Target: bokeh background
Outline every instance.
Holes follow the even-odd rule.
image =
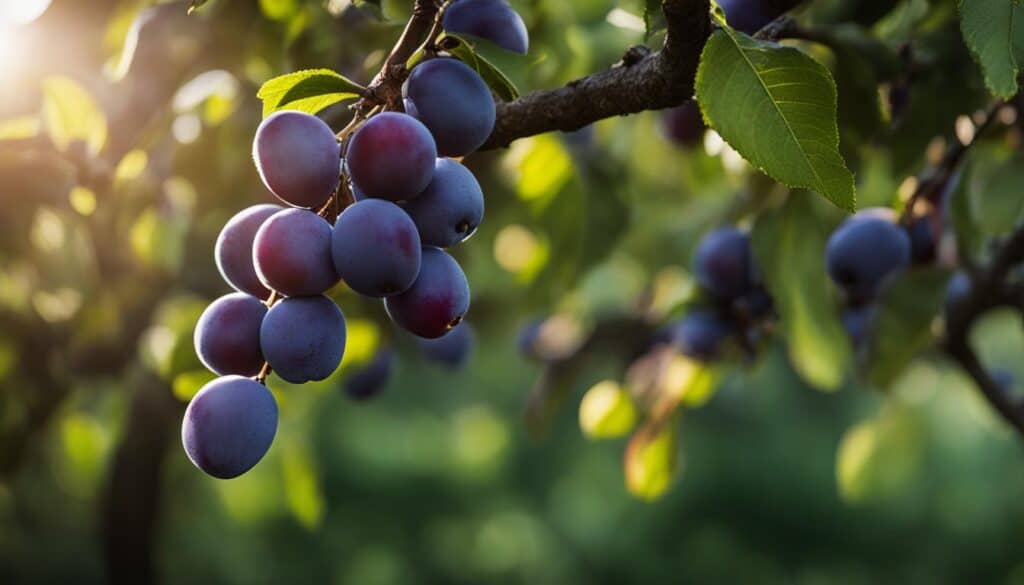
[[[582,390],[599,379],[619,377],[628,354],[595,352],[569,386],[563,407],[543,430],[524,424],[523,409],[542,368],[517,353],[517,330],[538,318],[559,313],[585,328],[635,311],[640,299],[654,299],[654,315],[665,315],[694,292],[688,269],[694,242],[715,224],[744,218],[772,187],[711,133],[697,149],[681,150],[663,137],[656,112],[603,122],[574,134],[537,136],[466,160],[486,188],[487,216],[478,234],[454,251],[470,277],[479,344],[467,368],[454,372],[423,361],[410,339],[390,328],[380,305],[339,289],[335,295],[349,319],[349,349],[340,372],[326,382],[292,388],[271,377],[283,417],[269,456],[239,480],[217,481],[194,469],[180,448],[179,429],[185,402],[209,378],[192,352],[191,327],[206,304],[228,290],[213,265],[213,243],[223,223],[240,208],[271,200],[251,162],[249,147],[262,110],[255,90],[272,76],[307,67],[329,67],[365,84],[383,60],[411,2],[384,1],[384,21],[344,0],[214,0],[189,17],[184,4],[126,0],[0,0],[0,519],[0,583],[553,583],[1024,583],[1024,451],[953,366],[926,352],[884,393],[852,381],[833,394],[808,388],[792,370],[780,342],[768,344],[755,361],[736,364],[708,404],[678,417],[678,466],[671,487],[655,502],[636,498],[624,487],[622,441],[589,443],[578,430],[577,407]],[[500,63],[523,90],[556,86],[617,61],[626,47],[644,41],[642,2],[605,0],[513,1],[531,27],[531,56]],[[919,147],[912,156],[880,146],[857,152],[860,206],[888,203],[926,162],[928,139],[948,131],[946,109],[965,111],[980,84],[962,49],[950,42],[949,92],[913,103],[931,126],[909,128]],[[800,18],[827,23],[853,19],[893,46],[922,34],[940,45],[956,27],[952,2],[862,2],[817,2]],[[1021,317],[1003,312],[990,316],[975,334],[986,362],[1024,377]],[[381,398],[363,405],[342,393],[343,378],[386,342],[400,350],[396,374]],[[322,114],[337,129],[347,120],[343,105]],[[837,210],[821,209],[830,222],[841,219]]]

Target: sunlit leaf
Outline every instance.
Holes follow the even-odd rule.
[[[620,438],[632,430],[636,422],[637,414],[629,393],[613,380],[605,380],[591,387],[584,396],[579,406],[579,424],[585,435],[592,439]]]
[[[837,97],[835,81],[825,67],[797,49],[757,40],[726,27],[714,33],[704,48],[696,79],[696,91],[703,112],[712,127],[753,166],[789,186],[815,190],[839,207],[851,211],[855,209],[854,179],[838,150],[839,137],[836,119]]]
[[[285,441],[281,459],[285,496],[287,505],[292,514],[305,528],[312,530],[319,526],[325,511],[325,503],[317,471],[311,455],[305,445],[292,441]]]
[[[280,110],[295,110],[315,114],[329,106],[342,101],[358,98],[364,89],[356,83],[329,69],[312,69],[294,72],[274,78],[264,83],[256,94],[263,102],[263,117]]]
[[[0,140],[6,140],[27,138],[38,135],[40,127],[40,122],[38,116],[22,116],[20,117],[0,120]]]
[[[118,181],[129,181],[139,178],[145,170],[148,164],[148,155],[144,150],[138,149],[133,149],[125,154],[119,162],[115,170],[114,178]]]
[[[647,501],[654,501],[666,492],[678,472],[679,464],[677,441],[677,432],[671,419],[659,429],[646,427],[637,432],[630,440],[624,456],[624,466],[627,490],[634,496]]]
[[[181,373],[174,377],[172,384],[172,391],[175,397],[184,402],[191,400],[199,391],[204,386],[218,377],[207,369],[199,369]]]
[[[98,154],[106,142],[107,136],[107,124],[106,117],[93,97],[88,91],[76,82],[66,77],[52,76],[43,80],[43,119],[47,130],[56,145],[61,148],[67,148],[73,141],[82,140],[93,154]]]

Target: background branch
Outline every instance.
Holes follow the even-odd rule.
[[[967,296],[955,303],[947,303],[946,314],[946,335],[943,345],[944,350],[974,380],[983,396],[1005,421],[1015,428],[1024,440],[1024,405],[1010,394],[1009,389],[994,378],[981,362],[976,353],[970,345],[970,332],[977,319],[990,309],[1002,306],[1021,307],[1021,287],[1007,282],[1009,271],[1024,260],[1024,228],[1019,228],[997,251],[988,267],[976,271],[971,277],[971,286]]]

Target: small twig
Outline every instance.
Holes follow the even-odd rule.
[[[979,140],[983,133],[990,127],[997,117],[999,109],[1006,103],[1001,101],[992,105],[985,111],[983,120],[977,127],[970,141],[963,143],[956,139],[947,150],[937,167],[928,171],[930,176],[920,176],[918,185],[911,197],[907,200],[900,218],[900,223],[907,223],[913,216],[915,204],[923,197],[929,197],[937,190],[943,189],[950,178],[962,162],[966,154]]]

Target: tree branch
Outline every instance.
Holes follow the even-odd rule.
[[[946,307],[946,334],[943,346],[945,352],[963,368],[966,373],[972,377],[984,397],[1002,418],[1016,430],[1024,440],[1024,405],[1012,397],[1006,388],[995,379],[984,366],[971,346],[969,339],[971,328],[979,317],[992,308],[1003,306],[1021,307],[1021,286],[1006,282],[1010,269],[1024,261],[1024,227],[1016,231],[998,250],[989,266],[972,274],[972,284],[967,297]]]
[[[370,110],[375,104],[387,104],[391,109],[401,102],[401,85],[406,73],[406,63],[426,36],[434,27],[436,17],[441,5],[441,0],[416,0],[413,7],[413,13],[403,32],[385,61],[381,69],[369,85],[366,93],[369,98],[361,100],[359,107],[366,111]]]
[[[498,104],[495,130],[481,150],[504,147],[517,139],[556,130],[573,131],[605,118],[676,106],[693,97],[695,76],[702,49],[711,32],[708,0],[663,0],[662,6],[667,22],[666,40],[661,50],[654,52],[642,47],[631,48],[620,62],[607,70],[573,81],[561,88],[531,93],[514,101]]]

